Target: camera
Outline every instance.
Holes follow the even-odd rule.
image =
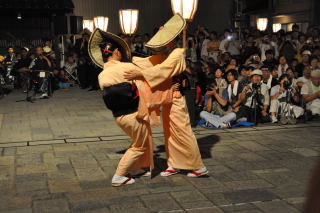
[[[259,90],[261,85],[262,84],[257,83],[253,83],[252,85],[252,89],[255,90]]]
[[[231,40],[233,38],[230,34],[228,37],[227,35],[227,40]]]
[[[291,84],[290,83],[289,81],[284,81],[283,84],[283,88],[286,90],[290,89]]]

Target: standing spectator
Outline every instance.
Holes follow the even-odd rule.
[[[208,59],[209,58],[213,58],[216,63],[218,62],[218,57],[220,50],[219,51],[220,41],[218,40],[218,36],[216,32],[214,31],[213,30],[210,34],[210,40],[207,44]]]
[[[251,56],[255,54],[258,54],[259,53],[259,49],[257,48],[252,35],[249,35],[247,39],[244,43],[244,47],[243,45],[241,52],[242,52],[242,63],[243,63]]]
[[[265,35],[262,40],[263,41],[259,44],[259,48],[261,53],[261,61],[265,61],[267,59],[265,54],[267,50],[272,50],[273,48],[271,44],[270,45],[270,40],[268,35]]]
[[[225,29],[224,32],[223,36],[223,40],[220,43],[219,50],[222,52],[220,53],[224,53],[227,52],[228,44],[231,41],[232,37],[231,31],[229,29]]]
[[[296,45],[293,43],[291,34],[289,33],[288,32],[285,36],[285,38],[282,42],[279,47],[280,53],[280,55],[284,55],[288,62],[290,63],[293,59],[295,57],[296,51]]]

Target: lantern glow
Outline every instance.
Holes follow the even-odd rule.
[[[257,29],[259,29],[261,31],[265,31],[267,27],[268,19],[266,18],[258,18],[257,21]]]
[[[109,18],[108,17],[98,16],[94,18],[94,23],[95,27],[100,29],[104,31],[107,31]]]
[[[281,23],[277,23],[273,24],[273,32],[278,32],[281,28]]]
[[[198,0],[171,0],[171,6],[174,14],[178,13],[182,15],[183,18],[189,21],[190,20],[192,20],[196,12],[198,3]]]
[[[126,34],[133,34],[137,31],[138,23],[138,18],[139,12],[138,10],[130,9],[127,9],[123,10],[119,10],[120,27],[123,33]]]
[[[86,28],[92,32],[94,29],[94,25],[93,20],[83,20],[83,29],[87,29]]]

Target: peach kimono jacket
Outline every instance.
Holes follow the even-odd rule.
[[[164,92],[170,92],[172,95],[168,97],[167,101],[162,101],[162,116],[164,135],[168,165],[174,168],[190,170],[196,170],[204,167],[196,138],[192,130],[185,99],[178,91],[172,92],[172,77],[177,75],[184,71],[186,67],[184,52],[184,49],[180,48],[176,48],[168,57],[165,61],[160,64],[155,65],[152,61],[152,57],[146,58],[133,58],[133,63],[140,67],[144,78],[149,87],[152,98],[152,93],[155,93],[160,90]],[[147,97],[141,97],[147,99],[147,107],[154,105],[152,101],[148,102],[149,98]]]

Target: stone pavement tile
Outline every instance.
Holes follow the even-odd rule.
[[[47,173],[48,179],[51,180],[57,180],[72,179],[76,178],[76,175],[74,170],[72,169],[68,169],[66,170],[62,170],[64,171],[58,170],[59,171],[51,172]]]
[[[272,173],[262,174],[258,174],[259,177],[271,183],[276,186],[283,186],[285,184],[298,185],[299,183],[299,182],[294,180],[293,178],[289,176],[291,174],[287,172],[279,172],[277,173]]]
[[[65,152],[82,151],[87,151],[88,149],[89,148],[85,145],[73,144],[60,144],[56,145],[52,145],[54,150],[56,153],[59,152]]]
[[[56,166],[57,165],[52,164],[48,164],[44,163],[42,164],[26,165],[21,167],[17,167],[16,170],[16,174],[19,175],[29,174],[38,173],[45,173],[54,172],[58,170]]]
[[[2,153],[3,156],[14,156],[16,153],[16,149],[18,148],[14,147],[7,147],[9,148],[4,148],[3,152]]]
[[[12,166],[0,166],[0,181],[8,181],[13,180],[14,176],[14,167]]]
[[[197,190],[193,190],[195,191],[184,191],[170,192],[170,193],[175,200],[180,204],[187,203],[189,203],[197,201],[208,201],[208,200],[202,193]]]
[[[204,161],[204,165],[205,164],[207,169],[208,169],[210,177],[211,176],[217,174],[225,173],[234,171],[229,168],[223,165],[214,165],[206,164]]]
[[[20,209],[5,211],[0,211],[0,213],[32,213],[32,208],[27,208],[25,209]]]
[[[215,179],[211,177],[209,178],[190,178],[189,180],[196,188],[201,190],[202,192],[206,192],[206,190],[210,192],[214,191],[215,192],[217,193],[222,192],[230,191],[230,188],[226,187],[222,182],[218,181]]]
[[[204,207],[202,208],[198,208],[190,209],[186,210],[186,213],[223,213],[223,212],[220,208],[216,207]]]
[[[76,179],[63,179],[61,180],[50,180],[48,181],[48,185],[50,193],[54,193],[69,192],[74,192],[81,191],[81,186],[80,188],[79,181]]]
[[[32,199],[28,196],[16,196],[14,197],[9,197],[1,199],[0,200],[0,211],[6,212],[10,211],[14,211],[18,209],[27,209],[31,208]]]
[[[91,159],[83,159],[75,158],[71,158],[71,162],[72,166],[76,169],[95,168],[99,167],[98,166],[98,164],[96,160],[92,157]]]
[[[285,199],[285,201],[292,205],[296,208],[301,212],[303,212],[304,211],[306,198],[302,197],[298,197],[296,198],[291,198]]]
[[[224,194],[225,193],[217,193],[212,190],[208,192],[204,192],[205,191],[207,190],[200,190],[200,191],[205,193],[204,194],[204,196],[207,198],[213,203],[217,206],[228,205],[232,204],[232,201],[226,198]]]
[[[110,203],[108,201],[100,200],[91,200],[89,201],[85,201],[77,203],[71,205],[72,212],[81,213],[85,213],[90,212],[94,213],[96,212],[107,213],[111,212],[109,208],[108,207]]]
[[[251,151],[261,151],[270,150],[269,148],[261,145],[256,142],[252,141],[243,141],[239,143],[239,146],[241,146]]]
[[[220,208],[226,213],[239,213],[237,212],[246,213],[256,213],[256,212],[260,213],[259,210],[259,208],[255,206],[254,205],[249,203],[249,204],[232,205],[220,206],[218,207]]]
[[[49,153],[53,151],[52,147],[49,145],[40,145],[38,146],[32,146],[18,147],[17,150],[17,154],[19,155],[36,153]]]
[[[231,181],[244,180],[253,180],[258,179],[258,176],[257,176],[250,171],[242,171],[238,172],[228,172],[221,174],[224,175],[226,178],[226,180],[230,179]]]
[[[266,190],[257,189],[254,189],[250,190],[244,190],[229,192],[224,193],[224,197],[229,200],[236,204],[239,203],[247,203],[259,201],[270,201],[278,198],[277,196],[273,194]]]
[[[283,199],[295,197],[304,197],[305,195],[306,186],[301,184],[295,185],[287,184],[289,185],[285,184],[284,185],[278,186],[275,188],[268,189],[268,191],[269,191],[274,194]]]
[[[238,156],[240,158],[243,160],[248,161],[265,161],[266,159],[259,155],[255,153],[251,152],[246,152],[244,153],[239,153]]]
[[[0,166],[13,166],[15,161],[15,157],[13,156],[3,156],[1,157],[0,158]]]
[[[46,191],[48,188],[47,183],[44,181],[30,181],[28,182],[16,182],[15,187],[16,187],[16,191],[18,194],[22,194],[31,192],[36,191]]]
[[[308,148],[296,148],[292,149],[288,149],[291,151],[299,154],[305,157],[309,157],[320,156],[320,155],[319,151],[316,151],[312,149]]]
[[[223,184],[227,187],[233,190],[244,190],[251,189],[268,188],[272,188],[273,186],[273,185],[266,181],[262,179],[257,179],[255,180],[248,180],[236,181],[224,182]]]
[[[80,181],[91,181],[104,180],[107,178],[101,169],[101,168],[96,167],[98,168],[89,168],[79,169],[77,168],[75,169],[77,176],[78,177]]]
[[[103,188],[110,187],[110,183],[105,180],[98,180],[94,181],[80,181],[80,187],[85,190],[95,189],[99,189]]]
[[[186,210],[196,208],[213,207],[214,207],[214,205],[211,201],[207,200],[199,200],[201,201],[187,202],[183,202],[179,204]]]
[[[37,200],[33,202],[33,205],[34,213],[68,213],[70,212],[68,204],[66,200],[62,199],[55,199],[51,200]]]
[[[59,144],[63,144],[66,142],[63,140],[42,140],[38,141],[30,141],[29,144],[30,146],[37,145],[44,145]]]
[[[143,203],[139,198],[135,197],[123,197],[121,198],[112,199],[111,198],[109,207],[113,213],[150,213],[150,211]]]
[[[8,142],[10,141],[6,141],[6,143],[1,143],[0,142],[0,147],[5,148],[18,147],[22,147],[27,146],[27,142],[21,142],[7,143]]]
[[[167,193],[158,193],[156,194],[146,195],[140,196],[141,199],[144,203],[147,208],[154,212],[169,211],[178,210],[182,210],[182,209],[176,201]]]
[[[101,140],[97,137],[88,137],[86,138],[78,138],[66,139],[66,142],[68,143],[72,143],[87,142],[94,142],[99,141]]]
[[[280,213],[299,213],[300,211],[295,208],[284,201],[280,201],[280,200],[278,201],[271,201],[267,202],[255,203],[255,204],[257,207],[265,212]]]
[[[25,165],[30,165],[41,164],[42,162],[42,160],[41,153],[33,153],[29,154],[17,155],[16,160],[16,166],[18,167],[27,166]]]
[[[17,175],[15,177],[15,182],[31,182],[29,181],[43,182],[47,181],[47,174],[45,173],[35,173],[31,174]]]

